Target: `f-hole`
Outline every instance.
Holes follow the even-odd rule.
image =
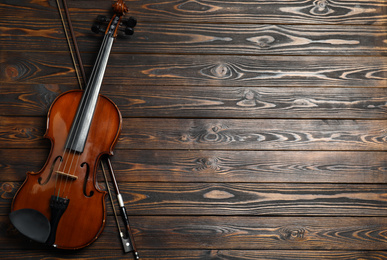
[[[83,187],[83,192],[86,197],[92,197],[94,193],[94,191],[90,191],[90,192],[88,195],[86,190],[87,184],[87,182],[89,177],[90,169],[89,165],[85,162],[84,161],[81,165],[81,167],[84,167],[86,164],[86,174]]]
[[[49,175],[48,176],[46,180],[42,183],[42,177],[40,177],[38,178],[38,182],[40,185],[44,185],[47,184],[51,177],[53,172],[53,170],[57,160],[60,159],[61,162],[62,160],[62,156],[57,156],[54,160],[51,166]]]

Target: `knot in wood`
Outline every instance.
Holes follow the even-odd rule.
[[[238,107],[239,106],[246,107],[253,107],[257,105],[256,100],[259,95],[259,94],[254,92],[254,91],[248,89],[243,92],[243,96],[241,100],[237,102]]]
[[[221,130],[221,126],[216,125],[212,127],[211,130],[215,133]]]
[[[311,101],[306,99],[297,99],[293,101],[293,106],[296,107],[316,107],[319,105],[317,105]]]
[[[217,77],[218,78],[224,78],[228,77],[230,69],[229,71],[229,68],[226,66],[228,65],[220,64],[218,65],[214,68],[212,70],[213,75]]]
[[[213,190],[209,192],[208,192],[203,195],[204,198],[211,199],[228,199],[236,196],[227,191],[219,190]]]
[[[319,1],[315,1],[314,5],[318,7],[319,11],[320,11],[324,10],[327,6],[327,0],[317,0]]]
[[[18,128],[16,127],[12,129],[15,133],[14,134],[15,137],[19,138],[23,138],[30,139],[35,138],[36,134],[34,133],[40,132],[36,129],[32,128]]]
[[[211,124],[209,125],[204,125],[196,127],[193,127],[190,131],[188,135],[189,140],[199,142],[212,142],[210,143],[217,142],[226,142],[228,138],[227,133],[224,133],[223,130],[229,128],[225,125],[219,124]]]
[[[244,98],[245,96],[245,99],[249,100],[253,100],[255,97],[255,93],[253,91],[249,90],[248,89],[245,93]]]
[[[270,47],[270,44],[274,42],[275,42],[275,38],[273,36],[269,35],[262,35],[264,36],[259,36],[248,38],[247,40],[251,42],[255,43],[261,48],[266,48]]]
[[[202,3],[198,1],[192,0],[188,0],[174,7],[180,11],[187,13],[198,13],[202,14],[203,12],[207,12],[207,13],[216,11],[222,8],[214,5],[213,5]]]
[[[6,66],[5,71],[6,77],[9,79],[17,79],[19,75],[19,73],[18,69],[14,66],[10,65],[11,66]]]
[[[305,235],[305,229],[303,228],[283,228],[279,231],[281,235],[281,239],[288,240],[303,240]]]
[[[183,134],[180,138],[181,141],[184,142],[189,142],[191,140],[189,136],[185,134]]]
[[[8,199],[12,198],[14,194],[13,193],[14,188],[13,184],[6,182],[2,184],[0,188],[1,196],[2,199],[7,199],[8,197]]]
[[[314,15],[328,15],[332,13],[333,13],[333,9],[332,11],[328,6],[329,3],[328,0],[315,0],[313,3],[313,7],[310,12]]]
[[[194,170],[197,171],[209,171],[211,172],[220,170],[218,163],[219,159],[217,158],[198,158],[196,161],[197,166],[196,166]]]

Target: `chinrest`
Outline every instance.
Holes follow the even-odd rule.
[[[15,228],[21,233],[27,237],[35,241],[42,243],[46,242],[50,234],[51,230],[50,221],[40,212],[33,209],[26,208],[17,210],[10,213],[9,216],[10,219]]]

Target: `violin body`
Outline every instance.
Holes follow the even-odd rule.
[[[70,249],[77,249],[88,245],[98,238],[104,227],[106,214],[104,201],[106,193],[97,187],[96,177],[97,167],[102,155],[111,155],[120,133],[122,120],[120,112],[114,103],[106,97],[99,95],[83,152],[78,152],[66,148],[66,142],[80,102],[84,91],[74,90],[63,93],[55,100],[49,111],[47,119],[47,129],[44,137],[51,141],[51,150],[47,160],[40,172],[28,172],[27,177],[15,196],[12,205],[12,211],[28,208],[41,213],[51,222],[51,244],[57,248]],[[59,218],[53,216],[53,210],[51,204],[54,196],[66,199],[67,207]]]

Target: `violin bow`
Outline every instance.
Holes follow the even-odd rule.
[[[111,191],[108,182],[105,169],[101,160],[101,166],[108,193],[115,218],[115,221],[119,232],[119,236],[125,253],[133,252],[134,259],[140,259],[134,241],[131,230],[127,213],[122,196],[119,190],[114,171],[109,156],[106,159],[109,170],[115,189],[118,202],[120,209],[120,214],[125,225],[125,232],[122,232],[115,208]],[[86,79],[84,68],[76,39],[72,25],[68,8],[66,0],[62,0],[63,4],[63,8],[65,11],[67,21],[74,47],[78,63],[76,61],[74,57],[74,53],[69,38],[59,2],[59,0],[56,0],[57,5],[67,42],[71,55],[72,60],[75,70],[80,89],[83,89],[83,85],[87,84]],[[79,64],[79,70],[81,71],[83,82],[83,84],[80,76],[78,71],[77,64]],[[118,0],[119,4],[124,5],[122,0]]]

